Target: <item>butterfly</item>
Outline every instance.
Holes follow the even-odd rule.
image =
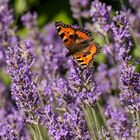
[[[74,59],[78,62],[80,66],[84,66],[86,67],[90,65],[93,61],[94,60],[94,56],[99,53],[99,47],[97,43],[93,42],[92,35],[90,31],[83,28],[78,27],[78,28],[68,24],[64,24],[63,22],[55,22],[55,25],[58,33],[69,52],[65,55],[68,56],[72,55]]]

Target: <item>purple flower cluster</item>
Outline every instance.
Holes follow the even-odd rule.
[[[136,111],[140,111],[140,93],[139,95],[140,91],[140,74],[136,72],[136,70],[135,66],[128,65],[124,63],[120,69],[121,71],[121,77],[120,81],[121,81],[120,87],[121,91],[120,99],[124,105],[125,104],[130,110]]]
[[[6,47],[10,44],[7,43],[11,42],[15,42],[16,38],[15,37],[15,29],[11,28],[12,23],[13,25],[13,20],[12,9],[9,9],[9,4],[8,6],[9,0],[1,0],[0,3],[0,45],[1,43],[0,47],[3,48],[1,47]]]
[[[89,18],[89,13],[88,8],[90,4],[90,1],[88,0],[82,0],[84,1],[76,0],[71,0],[69,1],[71,8],[72,13],[73,11],[73,18],[77,19],[78,20],[82,18]]]
[[[1,100],[0,107],[0,139],[7,139],[5,140],[12,139],[10,140],[19,139],[23,140],[30,139],[31,139],[29,132],[25,123],[25,119],[20,111],[16,108],[15,104],[11,98],[11,93],[9,93],[9,81],[5,81],[5,78],[1,78],[3,77],[7,77],[8,79],[9,80],[8,75],[7,76],[5,65],[6,67],[6,50],[11,43],[16,44],[18,39],[15,35],[16,29],[17,28],[13,26],[14,21],[13,18],[13,13],[12,9],[9,8],[9,0],[1,0],[0,3],[0,70],[1,68],[0,77],[0,96]]]
[[[0,116],[0,139],[8,139],[6,140],[12,139],[10,140],[19,139],[24,140],[31,139],[31,138],[28,131],[27,130],[26,128],[25,130],[25,121],[21,115],[21,113],[16,111],[14,111],[11,113],[7,115],[6,116],[6,112],[2,111],[4,112],[0,112],[0,113],[4,115],[2,116]]]
[[[108,70],[107,65],[103,64],[100,64],[98,68],[98,71],[95,75],[96,82],[98,86],[98,87],[102,94],[104,94],[111,93],[114,89],[114,91],[118,89],[118,85],[119,77],[118,77],[119,75],[118,68],[113,68],[109,69]]]
[[[110,18],[111,6],[107,6],[99,1],[100,0],[94,0],[91,5],[90,16],[91,16],[93,25],[96,31],[100,32],[100,33],[104,34],[105,31],[105,33],[109,30],[110,26],[109,27]]]
[[[74,139],[87,140],[91,139],[91,138],[88,131],[87,127],[82,110],[77,106],[77,108],[75,105],[71,105],[71,108],[65,113],[61,116],[57,113],[52,111],[52,110],[51,106],[47,106],[45,109],[45,112],[48,119],[46,124],[48,128],[49,134],[49,135],[54,137],[56,140],[65,139],[73,140]]]
[[[132,1],[134,0],[129,0],[129,2],[131,6],[131,10],[129,10],[129,20],[131,25],[132,33],[132,34],[135,39],[135,45],[139,47],[140,41],[140,29],[139,31],[140,25],[140,11],[139,13],[140,9],[140,1],[138,0]]]
[[[93,67],[89,69],[83,69],[80,67],[76,67],[76,66],[75,62],[71,61],[69,61],[69,64],[71,68],[69,72],[69,74],[68,81],[69,79],[69,84],[68,84],[72,90],[74,94],[78,94],[76,95],[78,100],[75,102],[85,102],[89,104],[94,104],[100,95],[101,94],[99,90],[97,89],[96,88],[96,84],[94,80],[94,71]]]
[[[132,107],[135,110],[139,110],[140,98],[139,92],[140,90],[140,74],[136,72],[136,70],[135,65],[131,65],[130,63],[131,57],[129,54],[132,48],[132,41],[129,29],[129,22],[125,13],[121,12],[120,14],[115,17],[114,16],[113,23],[111,24],[115,40],[116,44],[115,46],[119,47],[118,48],[118,52],[120,63],[120,76],[121,74],[120,81],[120,87],[122,94],[120,95],[121,97],[121,101],[127,105]]]
[[[114,46],[115,44],[115,46],[118,50],[118,55],[120,60],[123,61],[121,60],[125,61],[125,59],[129,59],[128,54],[132,48],[132,44],[131,35],[129,29],[130,24],[127,17],[127,14],[123,12],[119,12],[121,13],[115,13],[118,14],[114,17],[113,18],[113,22],[111,23],[111,27],[114,37],[113,37],[115,42]]]
[[[130,116],[128,116],[128,115],[124,110],[120,109],[114,109],[110,106],[108,106],[105,112],[105,116],[107,117],[107,123],[109,127],[109,128],[112,132],[113,134],[113,138],[116,139],[125,139],[123,140],[131,139],[135,139],[138,137],[134,134],[137,134],[135,133],[137,130],[137,128],[134,121],[132,124],[130,120]]]
[[[33,58],[31,54],[30,49],[31,48],[33,44],[29,41],[24,41],[17,45],[12,45],[10,46],[8,51],[7,52],[7,57],[8,71],[11,77],[11,82],[12,80],[11,87],[11,93],[16,102],[17,106],[22,109],[29,112],[34,110],[38,105],[39,103],[39,99],[36,85],[33,79],[34,78],[31,69],[33,61]]]
[[[13,20],[12,9],[9,9],[9,4],[8,6],[9,0],[1,0],[0,3],[0,68],[2,73],[5,73],[6,59],[5,50],[8,46],[10,42],[15,42],[16,40],[15,33],[15,29],[14,29],[10,26],[13,24]],[[0,82],[1,86],[3,84],[4,86],[3,79],[2,81],[0,77]],[[6,86],[5,89],[7,88]]]

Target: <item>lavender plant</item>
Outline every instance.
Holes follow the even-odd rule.
[[[15,25],[13,21],[14,13],[9,7],[9,1],[3,0],[0,3],[0,59],[0,64],[1,68],[0,75],[4,72],[10,80],[9,84],[0,81],[0,95],[1,99],[0,108],[0,139],[9,140],[21,139],[22,140],[50,140],[48,139],[61,140],[139,140],[140,138],[140,88],[140,74],[138,69],[139,65],[139,56],[135,55],[135,50],[138,50],[139,44],[139,24],[134,25],[135,21],[139,22],[139,12],[140,6],[138,1],[127,1],[132,5],[129,8],[123,4],[123,9],[119,9],[118,12],[114,12],[113,6],[104,3],[98,0],[88,1],[89,0],[79,1],[70,0],[70,8],[73,14],[73,18],[82,26],[89,29],[93,34],[94,41],[97,40],[102,48],[100,53],[91,68],[83,68],[77,65],[72,57],[65,57],[67,51],[57,33],[53,22],[48,23],[40,30],[38,26],[38,16],[36,12],[32,13],[28,12],[20,17],[26,32],[23,39],[23,34],[17,33],[19,25]]]

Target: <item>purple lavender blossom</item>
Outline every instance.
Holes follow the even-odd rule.
[[[13,23],[13,18],[12,11],[9,7],[8,5],[9,1],[10,0],[1,0],[0,3],[0,66],[1,68],[4,64],[5,66],[5,50],[11,41],[12,42],[16,42],[15,31],[15,30],[10,27]]]
[[[50,103],[50,104],[55,102],[54,97],[58,95],[53,94],[57,92],[57,87],[55,87],[57,82],[59,82],[59,78],[65,77],[66,74],[68,70],[67,64],[67,60],[68,59],[64,58],[65,53],[64,53],[66,50],[62,48],[60,47],[62,46],[55,46],[59,44],[54,44],[56,45],[46,45],[44,48],[42,45],[42,58],[44,66],[43,65],[43,70],[41,74],[43,74],[39,86],[38,86],[42,94],[43,98],[46,101],[44,102]]]
[[[134,0],[129,0],[130,6],[131,4],[132,9],[129,10],[129,19],[131,27],[132,34],[135,40],[137,41],[134,43],[138,43],[134,45],[136,45],[139,46],[140,42],[140,29],[139,31],[140,27],[140,11],[139,13],[140,9],[140,1],[138,0],[132,1]]]
[[[137,136],[134,134],[137,134],[132,132],[136,131],[137,131],[137,130],[136,126],[133,126],[133,124],[130,120],[129,116],[128,115],[124,110],[120,109],[114,109],[110,106],[108,106],[105,112],[105,116],[107,117],[107,123],[109,127],[109,128],[112,132],[113,134],[113,138],[118,139],[125,139],[123,140],[132,139],[136,139]]]
[[[75,105],[71,105],[71,109],[69,110],[61,116],[58,115],[58,113],[52,111],[52,110],[51,106],[47,106],[45,110],[45,112],[47,116],[48,120],[46,124],[48,128],[49,135],[54,137],[56,140],[67,139],[71,140],[74,139],[88,140],[91,139],[88,131],[87,128],[83,113],[81,109],[77,106],[77,108]]]
[[[4,47],[3,48],[8,46],[10,42],[16,42],[17,38],[16,40],[15,33],[15,29],[13,28],[11,28],[11,26],[13,23],[13,18],[12,11],[9,7],[8,2],[9,4],[9,0],[1,0],[0,3],[0,47]],[[1,48],[0,51],[2,50]]]
[[[29,12],[27,13],[26,14],[22,16],[22,21],[25,27],[30,31],[29,34],[33,39],[34,39],[38,38],[39,34],[37,33],[39,33],[37,25],[37,14],[35,12],[32,14]]]
[[[3,113],[1,109],[0,115],[1,113],[0,120],[0,139],[5,139],[9,140],[8,139],[12,140],[19,139],[24,140],[31,139],[30,135],[26,128],[25,123],[25,121],[21,115],[20,112],[14,111],[7,115],[6,114],[4,110]]]
[[[91,5],[90,14],[90,15],[92,19],[93,26],[95,27],[95,31],[97,31],[103,34],[104,34],[104,32],[106,33],[109,29],[110,28],[109,24],[110,20],[110,13],[112,8],[110,7],[112,6],[107,6],[103,3],[99,2],[99,0],[94,0]]]
[[[113,22],[111,24],[111,28],[113,32],[116,49],[117,47],[119,51],[119,54],[118,54],[121,60],[124,59],[125,59],[126,54],[128,54],[129,53],[131,48],[132,48],[132,44],[131,35],[129,29],[130,24],[127,17],[127,14],[123,12],[119,12],[121,13],[116,13],[118,14],[114,17],[113,18]]]
[[[121,102],[127,106],[130,110],[139,111],[140,111],[140,93],[139,95],[140,91],[140,74],[136,72],[136,70],[135,66],[132,66],[125,63],[124,62],[120,69],[121,70],[120,87],[121,91],[120,98]]]
[[[71,0],[69,1],[71,8],[72,13],[73,11],[73,18],[80,20],[78,19],[83,18],[87,18],[85,19],[89,18],[89,14],[88,9],[90,1],[88,0],[82,0],[84,1],[76,0]]]
[[[37,91],[37,88],[34,81],[33,80],[33,75],[31,69],[33,61],[33,58],[29,48],[31,48],[33,44],[29,41],[23,41],[25,42],[21,42],[18,46],[18,44],[11,45],[7,53],[7,57],[8,71],[11,77],[11,82],[12,80],[11,87],[12,95],[18,107],[28,112],[31,111],[32,111],[37,107],[39,103],[39,99]]]
[[[0,3],[0,76],[1,74],[4,77],[8,76],[6,72],[6,55],[5,53],[7,48],[10,43],[13,43],[17,41],[17,37],[15,35],[15,28],[14,28],[10,25],[13,25],[13,13],[11,8],[9,8],[9,0],[1,0]],[[1,76],[0,77],[0,87],[1,85],[0,89],[1,103],[1,108],[6,108],[5,105],[5,104],[9,104],[7,103],[12,102],[8,99],[5,99],[5,97],[9,96],[9,85],[5,85],[4,79],[6,78],[1,78]],[[9,82],[10,84],[10,79]],[[8,101],[5,101],[6,100]]]
[[[98,72],[96,72],[95,76],[95,80],[97,84],[97,88],[100,88],[98,89],[102,92],[101,93],[106,95],[106,93],[111,93],[111,92],[116,90],[118,89],[119,79],[119,72],[117,66],[116,68],[112,68],[108,69],[107,67],[108,66],[104,64],[100,64],[98,68]]]
[[[64,58],[65,55],[67,50],[66,48],[62,46],[62,42],[57,34],[54,24],[51,23],[44,26],[42,34],[41,32],[39,32],[37,25],[37,16],[36,14],[26,13],[22,18],[24,25],[28,27],[31,40],[34,42],[35,46],[30,50],[33,52],[35,59],[36,63],[33,65],[33,69],[36,74],[37,72],[38,78],[37,87],[41,94],[42,98],[45,103],[51,104],[55,101],[53,92],[55,88],[54,81],[58,81],[54,79],[58,77],[64,77],[68,69],[67,66],[67,59]],[[50,88],[52,85],[54,88]]]
[[[76,61],[69,60],[69,65],[71,68],[69,72],[69,76],[68,78],[70,87],[76,95],[77,97],[77,102],[79,103],[84,101],[85,102],[89,104],[94,104],[100,95],[102,93],[97,89],[96,88],[96,84],[94,80],[94,68],[92,67],[88,69],[79,67],[75,62]]]
[[[139,10],[140,6],[140,1],[138,0],[132,1],[134,0],[129,0],[129,2],[134,9],[135,7],[135,10]]]
[[[129,64],[130,59],[131,61],[131,55],[130,57],[129,53],[132,48],[132,44],[131,37],[129,30],[129,22],[125,13],[121,12],[120,13],[120,14],[113,18],[113,21],[111,25],[115,40],[115,42],[119,52],[118,54],[120,62],[120,74],[121,76],[120,81],[120,85],[121,93],[120,98],[122,102],[123,103],[129,107],[131,106],[132,109],[138,111],[140,108],[140,99],[139,95],[140,89],[140,74],[136,72],[135,67],[135,66]]]

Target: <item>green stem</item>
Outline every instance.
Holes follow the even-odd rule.
[[[108,34],[104,35],[106,43],[109,44],[109,40],[107,35]]]
[[[40,140],[44,140],[43,139],[42,135],[40,131],[39,125],[38,123],[36,127],[39,134],[39,136]]]
[[[92,140],[97,140],[97,137],[95,132],[96,130],[94,129],[96,129],[94,125],[93,118],[91,122],[91,117],[87,108],[85,106],[87,105],[83,105],[82,108],[85,115],[85,117],[87,124],[88,128],[92,138],[94,139]]]
[[[97,118],[96,112],[94,108],[92,106],[91,108],[92,112],[95,124],[97,131],[97,132],[101,131],[101,128]]]
[[[77,20],[79,25],[82,27],[83,27],[82,21],[81,18]]]
[[[135,115],[136,113],[136,117],[138,128],[138,139],[140,139],[140,113],[136,111]]]
[[[40,129],[38,119],[37,121],[33,113],[34,112],[30,112],[31,117],[34,119],[37,124],[35,124],[36,133],[37,131],[39,135],[39,140],[43,140],[43,139]]]
[[[138,47],[138,43],[136,39],[132,30],[131,28],[130,31],[130,32],[134,42],[134,45],[137,49]]]
[[[100,102],[97,102],[97,106],[99,110],[99,112],[101,116],[101,118],[106,129],[109,130],[108,127],[107,122],[106,124],[106,119],[104,115],[103,111],[99,103]]]
[[[36,132],[35,131],[37,131],[36,128],[33,129],[30,125],[28,127],[29,127],[29,129],[32,135],[32,138],[33,140],[38,140],[36,136]],[[34,129],[35,129],[35,130]]]

